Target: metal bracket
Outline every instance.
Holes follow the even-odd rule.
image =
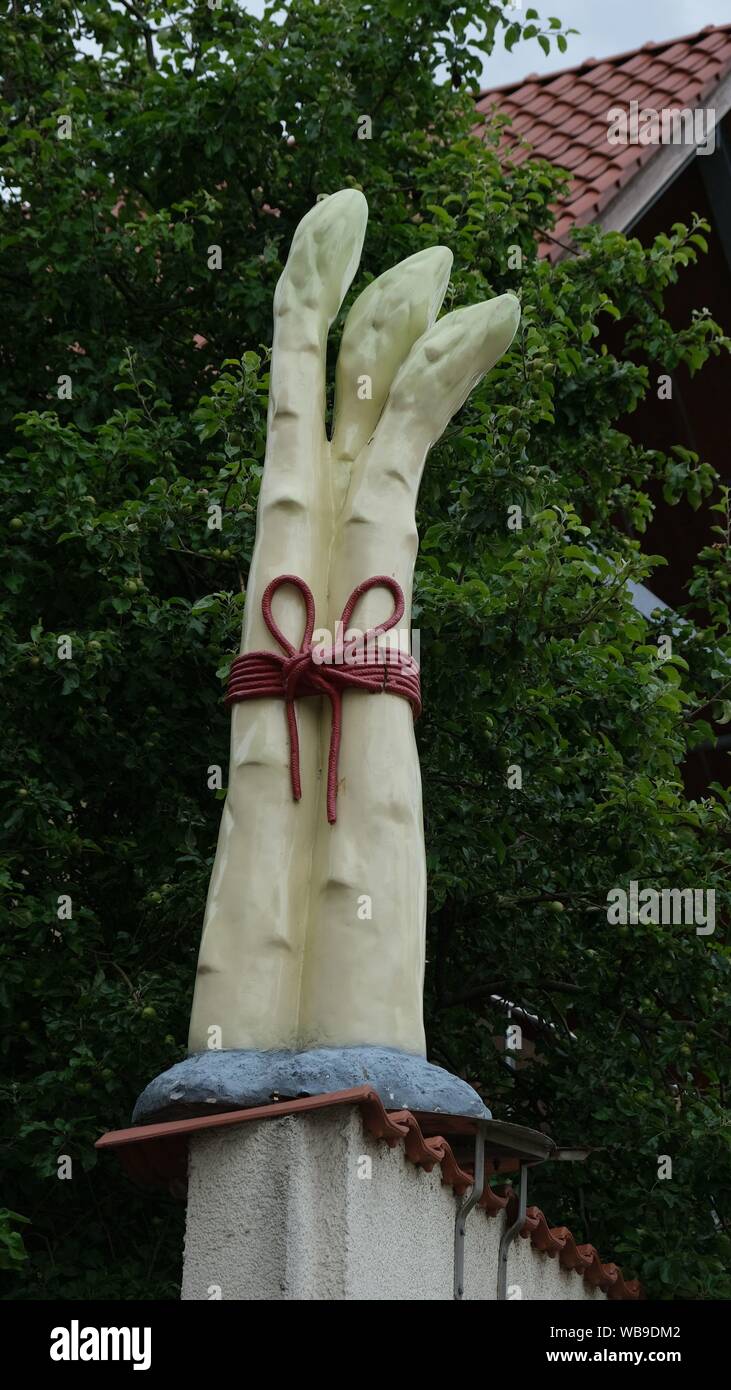
[[[504,1231],[500,1242],[498,1260],[497,1301],[505,1301],[507,1294],[507,1265],[510,1248],[525,1223],[527,1208],[528,1164],[521,1159],[519,1169],[519,1187],[518,1214],[513,1224]]]
[[[475,1139],[474,1184],[458,1203],[455,1220],[454,1251],[454,1300],[461,1301],[464,1296],[464,1264],[466,1221],[470,1212],[479,1202],[483,1194],[485,1182],[485,1149],[486,1127],[490,1122],[477,1121]]]
[[[578,1147],[559,1149],[553,1140],[541,1132],[509,1122],[492,1120],[465,1120],[459,1129],[439,1131],[461,1135],[475,1130],[474,1184],[457,1205],[454,1241],[454,1300],[464,1299],[464,1271],[466,1220],[470,1212],[478,1203],[484,1192],[486,1153],[497,1165],[505,1159],[518,1160],[518,1210],[516,1220],[504,1231],[500,1241],[498,1257],[497,1301],[505,1301],[507,1294],[507,1265],[511,1246],[525,1224],[527,1209],[528,1169],[549,1160],[584,1161],[592,1150]],[[427,1122],[437,1117],[428,1115],[416,1117]]]

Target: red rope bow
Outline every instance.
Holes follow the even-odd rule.
[[[332,716],[327,779],[327,821],[336,822],[338,765],[342,728],[342,696],[347,687],[375,693],[392,693],[408,700],[415,719],[421,711],[419,667],[412,657],[398,650],[376,651],[377,637],[394,627],[404,613],[404,596],[398,581],[388,576],[375,576],[357,585],[347,601],[340,620],[340,630],[344,636],[359,599],[375,586],[389,589],[394,599],[394,610],[387,622],[333,648],[330,662],[318,662],[313,658],[312,641],[315,619],[315,600],[306,582],[293,575],[281,575],[270,582],[262,596],[262,613],[268,629],[287,655],[266,651],[255,651],[240,655],[234,662],[230,673],[226,704],[266,697],[284,697],[290,742],[290,768],[293,799],[301,799],[298,729],[295,710],[295,699],[324,694],[330,701]],[[286,583],[297,588],[305,603],[306,619],[301,645],[297,650],[281,632],[272,614],[272,597]]]

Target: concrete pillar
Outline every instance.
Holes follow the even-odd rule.
[[[392,1148],[368,1134],[357,1106],[244,1123],[191,1136],[190,1145],[188,1205],[182,1296],[183,1300],[451,1300],[453,1296],[453,1248],[456,1199],[452,1188],[444,1185],[439,1164],[429,1173],[409,1161],[402,1142]],[[518,1239],[510,1256],[508,1283],[512,1297],[548,1299],[604,1298],[580,1277]],[[475,1210],[468,1219],[465,1258],[465,1298],[492,1301],[496,1296],[497,1252],[505,1218]]]

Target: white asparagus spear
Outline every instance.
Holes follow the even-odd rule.
[[[303,800],[292,801],[289,771],[289,745],[283,702],[266,698],[233,706],[229,782],[206,908],[189,1037],[190,1051],[204,1050],[211,1042],[224,1048],[295,1047],[319,767],[319,701],[298,701]],[[317,204],[299,225],[276,292],[266,459],[259,502],[256,542],[247,593],[242,650],[280,650],[261,618],[261,596],[275,575],[294,572],[312,588],[319,611],[324,611],[332,526],[332,493],[324,419],[327,334],[359,262],[368,209],[362,194],[346,189]],[[282,630],[298,647],[305,618],[299,596],[286,588],[275,597],[275,615]]]
[[[426,875],[419,766],[410,707],[403,698],[350,691],[345,694],[336,825],[327,825],[323,806],[319,814],[301,1001],[300,1034],[304,1044],[381,1044],[417,1053],[425,1052],[422,1013],[425,936]],[[406,610],[402,623],[409,627],[414,562],[418,543],[414,511],[426,454],[474,386],[508,348],[519,323],[519,303],[513,295],[508,295],[449,314],[419,340],[396,376],[372,440],[363,446],[353,466],[349,490],[337,524],[329,582],[331,622],[356,584],[375,574],[395,576],[405,593]],[[351,621],[363,631],[391,613],[390,593],[377,588],[364,597]]]

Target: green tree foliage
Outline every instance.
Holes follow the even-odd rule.
[[[663,312],[666,289],[705,248],[702,223],[673,227],[648,248],[617,233],[580,232],[580,252],[551,268],[534,250],[564,176],[541,161],[500,166],[495,138],[470,135],[481,54],[497,42],[566,46],[560,22],[474,0],[294,0],[258,19],[234,4],[12,0],[2,5],[3,198],[0,207],[2,504],[4,717],[2,870],[10,908],[2,939],[5,1196],[1,1238],[12,1298],[176,1297],[182,1230],[181,1204],[133,1188],[110,1157],[97,1163],[92,1144],[102,1131],[125,1123],[137,1092],[183,1053],[202,912],[221,808],[207,769],[227,763],[228,719],[220,697],[238,639],[262,465],[272,293],[296,223],[318,195],[349,185],[364,189],[372,209],[364,275],[441,240],[456,253],[450,307],[512,288],[523,296],[523,325],[515,344],[432,454],[422,495],[415,621],[421,631],[426,710],[418,729],[424,776],[430,894],[427,1018],[431,1055],[477,1082],[497,1114],[596,1150],[584,1166],[554,1165],[536,1174],[533,1199],[661,1296],[728,1297],[728,1132],[722,1125],[727,1072],[729,793],[719,784],[695,802],[683,791],[682,762],[731,715],[729,496],[709,466],[689,453],[636,446],[617,425],[648,390],[649,369],[697,368],[728,344],[704,311],[673,333]],[[640,550],[658,480],[667,498],[715,508],[716,541],[699,555],[687,614],[644,620],[633,607],[626,582],[647,579],[658,561]],[[644,886],[716,889],[716,933],[699,937],[692,925],[608,924],[606,892],[634,879]],[[492,1042],[507,1026],[503,999],[531,1014],[539,1061],[514,1070]],[[617,319],[624,330],[620,356],[606,350],[601,330]],[[658,1155],[673,1157],[672,1180],[658,1179]],[[208,527],[214,504],[223,508],[223,530]],[[672,635],[672,657],[660,659],[661,636]]]

